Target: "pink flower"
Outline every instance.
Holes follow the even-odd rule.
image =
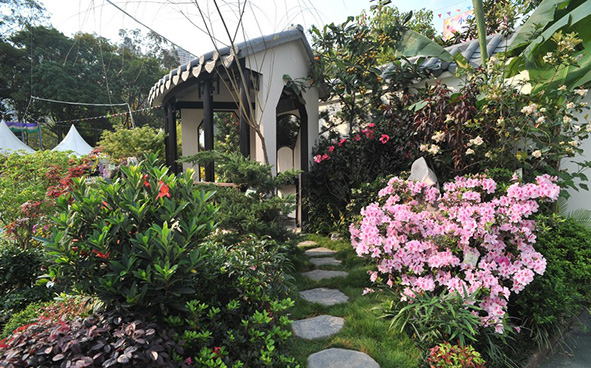
[[[358,255],[376,261],[377,271],[369,272],[371,282],[383,279],[389,287],[402,286],[401,300],[412,301],[417,293],[468,292],[483,301],[478,305],[483,311],[476,313],[484,326],[494,327],[497,332],[502,333],[509,299],[512,293],[519,293],[538,275],[544,274],[547,260],[533,248],[536,241],[534,221],[530,219],[539,209],[538,201],[553,201],[558,197],[560,189],[555,183],[555,178],[544,176],[536,178],[536,182],[527,184],[516,183],[509,187],[506,194],[495,194],[497,185],[493,180],[483,175],[469,177],[458,177],[452,182],[443,184],[444,194],[422,183],[404,181],[398,178],[391,179],[386,187],[379,191],[379,200],[361,210],[361,220],[350,225],[351,242]]]
[[[332,146],[329,146],[329,153],[333,153],[334,149],[335,149],[334,145],[330,145]]]
[[[389,136],[385,134],[384,133],[380,139],[379,139],[382,144],[384,144],[388,142],[389,140]]]
[[[347,139],[346,138],[342,138],[339,142],[338,145],[339,147],[346,143]]]
[[[369,123],[368,126],[370,128],[374,128],[375,126],[375,124],[373,123]]]
[[[313,159],[315,163],[320,163],[322,160],[322,156],[320,155],[315,155]]]

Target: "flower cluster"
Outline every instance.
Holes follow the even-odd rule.
[[[315,155],[313,159],[315,163],[320,163],[327,160],[330,160],[331,156],[330,156],[334,151],[336,147],[340,147],[346,144],[348,140],[343,137],[338,142],[333,142],[329,145],[327,153]],[[375,132],[373,129],[376,125],[373,123],[369,123],[366,128],[361,129],[361,131],[349,137],[349,140],[353,142],[359,142],[364,136],[369,140],[375,139]],[[390,140],[390,136],[386,134],[382,134],[378,140],[383,144],[386,144]]]
[[[371,204],[361,211],[362,219],[350,226],[352,244],[359,256],[373,259],[377,264],[378,271],[371,274],[370,279],[376,281],[380,272],[389,286],[401,285],[403,300],[412,300],[417,293],[438,293],[446,290],[474,297],[480,301],[482,325],[495,327],[497,332],[502,332],[507,305],[511,293],[518,293],[533,280],[535,274],[544,274],[547,261],[533,248],[536,238],[534,231],[534,221],[527,219],[539,210],[538,200],[555,201],[561,189],[553,182],[557,180],[546,175],[537,177],[536,183],[527,184],[513,183],[505,195],[496,194],[496,182],[484,175],[471,177],[457,177],[454,182],[445,183],[443,195],[438,190],[423,183],[394,178],[379,192],[380,202]]]

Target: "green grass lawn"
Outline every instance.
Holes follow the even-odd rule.
[[[308,302],[294,293],[296,303],[290,312],[292,321],[324,314],[345,318],[345,325],[342,331],[330,338],[314,340],[291,339],[289,345],[292,354],[305,368],[308,355],[328,348],[337,347],[361,351],[368,354],[379,363],[382,368],[406,368],[419,366],[421,354],[407,335],[389,329],[390,320],[382,318],[384,304],[392,294],[386,293],[376,293],[362,296],[363,288],[371,286],[367,272],[372,267],[366,261],[358,257],[347,240],[335,241],[316,235],[308,235],[306,239],[315,241],[319,245],[305,248],[297,253],[294,263],[296,271],[294,276],[298,291],[317,287],[336,288],[350,297],[349,302],[330,307]],[[334,257],[342,261],[342,265],[337,267],[318,267],[324,269],[344,270],[349,272],[348,277],[316,281],[301,276],[300,273],[314,269],[302,251],[318,246],[329,248],[339,252]]]

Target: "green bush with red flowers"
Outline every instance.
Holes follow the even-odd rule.
[[[136,166],[123,167],[112,181],[97,180],[93,183],[75,179],[69,192],[58,199],[53,233],[45,246],[56,262],[43,280],[46,286],[97,297],[108,308],[80,322],[67,322],[70,333],[54,323],[42,322],[44,328],[63,335],[64,341],[78,341],[81,335],[88,332],[86,325],[100,322],[92,336],[102,347],[92,354],[93,345],[80,344],[80,351],[61,351],[62,347],[48,349],[50,358],[74,363],[85,357],[82,365],[90,362],[110,365],[114,358],[118,366],[150,365],[151,352],[146,347],[143,340],[120,342],[112,338],[113,333],[127,333],[127,329],[113,327],[113,316],[121,316],[129,322],[155,323],[155,331],[163,330],[160,357],[165,353],[173,360],[161,366],[174,366],[194,364],[199,367],[281,367],[294,366],[293,359],[283,354],[281,348],[290,336],[285,310],[294,303],[287,297],[289,280],[286,274],[286,248],[267,238],[249,238],[233,244],[214,243],[212,233],[215,227],[213,216],[216,210],[210,198],[215,194],[196,189],[191,171],[176,175],[169,173],[167,168],[159,166],[155,155],[150,155]],[[35,324],[22,331],[27,337],[5,348],[16,349],[22,361],[31,348],[39,348],[36,338],[46,341],[48,334]],[[112,344],[118,355],[102,349]]]
[[[215,210],[209,200],[211,193],[194,190],[190,171],[177,176],[168,172],[167,168],[157,166],[155,156],[151,155],[137,166],[122,167],[120,176],[111,183],[100,180],[91,185],[83,179],[75,180],[70,192],[58,199],[56,208],[59,214],[54,217],[55,231],[45,248],[55,257],[56,265],[45,280],[60,284],[67,289],[95,295],[114,306],[147,312],[165,312],[183,309],[185,304],[198,291],[204,254],[199,246],[214,227],[212,217]]]

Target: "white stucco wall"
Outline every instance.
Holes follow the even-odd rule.
[[[182,156],[187,156],[196,154],[198,151],[199,140],[198,127],[203,119],[203,111],[196,109],[181,109],[181,128],[183,145],[182,143]],[[198,92],[195,91],[184,97],[181,101],[194,101],[198,99]],[[187,163],[183,163],[183,170],[190,168],[192,168],[198,173],[198,167]]]
[[[567,203],[567,210],[571,211],[579,209],[591,209],[591,192],[580,188],[579,191],[569,190],[570,196]],[[587,139],[588,140],[583,141],[580,147],[583,149],[583,154],[563,160],[562,166],[571,172],[575,172],[579,171],[579,167],[574,162],[591,161],[591,138]],[[583,112],[575,115],[578,119],[580,123],[584,123],[586,119],[584,115],[591,114],[591,110],[587,110]],[[591,95],[588,94],[582,101],[587,102],[591,107]],[[587,169],[582,172],[591,180],[591,171]],[[591,188],[591,183],[587,180],[586,184]]]
[[[246,61],[246,67],[261,74],[260,81],[260,90],[256,97],[257,108],[254,113],[256,121],[262,125],[262,131],[265,138],[266,149],[269,161],[273,168],[273,174],[276,174],[276,108],[285,84],[283,77],[286,73],[293,79],[307,78],[310,61],[302,44],[299,40],[268,49],[263,52],[248,57]],[[309,131],[308,140],[310,149],[315,143],[317,138],[318,106],[318,92],[316,88],[312,88],[303,93],[309,120]],[[263,163],[264,157],[262,146],[259,137],[255,137],[256,146],[253,158]]]

